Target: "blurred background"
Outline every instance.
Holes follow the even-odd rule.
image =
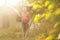
[[[60,40],[60,0],[0,0],[0,13],[2,9],[2,7],[4,11],[6,8],[6,14],[7,12],[7,11],[10,7],[11,10],[7,13],[10,13],[10,11],[14,13],[17,13],[17,17],[16,24],[15,26],[17,27],[13,27],[13,25],[11,29],[7,28],[9,29],[6,28],[6,30],[3,26],[3,31],[0,32],[0,36],[1,34],[0,39],[1,40]],[[27,20],[23,19],[26,17],[23,15],[27,14],[27,17],[31,19],[26,19]],[[14,16],[11,16],[11,17],[13,20],[12,22],[11,20],[12,24],[14,20],[14,17]],[[9,7],[5,8],[4,7],[8,6]],[[29,22],[27,21],[29,20]]]

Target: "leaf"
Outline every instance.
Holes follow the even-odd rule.
[[[54,4],[50,4],[48,7],[48,10],[52,10],[55,6]]]
[[[49,36],[44,40],[53,40],[54,39],[54,35],[51,35]]]
[[[32,6],[32,10],[34,10],[38,8],[41,8],[41,5],[35,3],[33,7]]]
[[[49,13],[48,11],[45,16],[46,21],[47,20],[47,18],[48,20],[51,15],[50,11]]]
[[[59,22],[55,22],[57,23],[53,26],[56,28],[59,24]]]
[[[41,13],[40,19],[44,17],[45,17],[46,14],[44,12],[42,15]]]
[[[34,22],[37,22],[44,17],[45,17],[46,14],[44,13],[45,14],[40,14],[42,15],[38,14],[36,15],[34,19]]]
[[[34,18],[33,22],[34,20],[34,22],[38,22],[39,18],[40,18],[40,14],[37,14]]]
[[[49,1],[46,1],[45,4],[46,8],[50,3]]]
[[[60,15],[60,8],[58,9],[54,12],[56,16],[57,15]]]

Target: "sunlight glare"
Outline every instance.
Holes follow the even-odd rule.
[[[7,0],[7,4],[10,5],[16,5],[17,4],[17,0]]]
[[[5,4],[5,0],[0,0],[0,6],[3,6]]]

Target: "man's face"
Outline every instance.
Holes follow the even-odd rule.
[[[22,14],[21,19],[24,24],[27,24],[28,23],[30,19],[30,15],[28,11],[23,11]]]

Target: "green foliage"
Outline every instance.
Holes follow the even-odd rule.
[[[55,6],[54,4],[50,4],[48,7],[48,10],[52,10]]]
[[[50,3],[49,1],[46,1],[45,4],[46,8]]]
[[[52,39],[56,36],[53,35],[51,35],[47,37],[46,40],[54,40]]]
[[[55,15],[60,15],[60,8],[55,11]]]
[[[37,14],[34,19],[33,21],[35,22],[39,22],[38,21],[40,18],[40,14]]]
[[[41,5],[40,5],[36,3],[34,3],[34,5],[32,9],[32,10],[36,10],[37,8],[41,8]]]
[[[42,33],[42,31],[44,31],[44,30],[48,32],[49,31],[49,33],[46,33],[48,35],[45,40],[54,40],[55,38],[57,38],[58,35],[59,34],[59,29],[60,29],[60,8],[57,8],[55,2],[54,3],[51,2],[51,0],[45,0],[45,1],[41,0],[43,3],[41,4],[38,3],[38,1],[37,1],[35,3],[33,1],[34,5],[33,5],[32,11],[34,12],[32,14],[35,14],[35,15],[33,15],[35,17],[33,18],[33,22],[32,23],[34,22],[35,23],[37,22],[38,23],[40,21],[41,23],[43,23],[44,26],[44,29],[40,30],[40,33]],[[40,9],[39,12],[37,12],[39,8]],[[39,14],[41,14],[39,16],[35,16]],[[42,25],[40,28],[43,27]],[[50,30],[52,28],[52,31]],[[43,11],[41,12],[41,10]],[[46,25],[44,25],[45,23]],[[53,25],[51,26],[51,24]],[[47,25],[49,25],[48,27]],[[40,0],[39,1],[40,2]],[[44,22],[46,22],[44,23]],[[42,10],[43,9],[43,10]],[[46,23],[47,23],[47,24]],[[47,28],[47,29],[46,28]],[[52,32],[53,31],[53,32]]]

